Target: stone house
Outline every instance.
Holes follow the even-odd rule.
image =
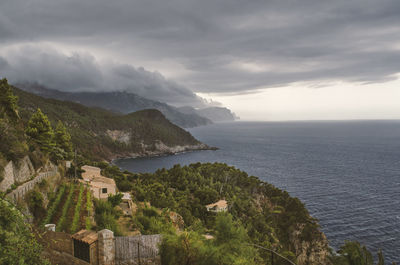
[[[224,212],[228,210],[228,204],[226,200],[220,200],[217,202],[212,204],[206,205],[207,211],[216,212]]]
[[[80,181],[87,184],[92,192],[94,197],[98,199],[107,199],[109,195],[115,195],[117,190],[116,185],[114,179],[108,178],[101,175],[101,168],[95,167],[85,165],[80,168],[85,171],[82,174],[83,181]]]

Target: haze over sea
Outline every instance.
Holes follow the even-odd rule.
[[[190,129],[191,133],[202,142],[220,148],[218,151],[208,151],[190,152],[176,155],[151,158],[127,159],[116,161],[116,164],[122,168],[135,172],[153,172],[159,168],[169,168],[176,164],[188,164],[198,162],[223,162],[241,169],[288,192],[302,200],[313,217],[318,218],[323,231],[327,236],[332,247],[337,248],[346,240],[357,240],[366,245],[375,255],[379,248],[384,249],[386,262],[400,261],[400,121],[320,121],[316,122],[246,122],[224,123]]]

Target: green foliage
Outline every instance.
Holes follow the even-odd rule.
[[[114,207],[120,204],[122,201],[123,194],[122,193],[118,193],[114,195],[109,194],[107,201],[110,202],[113,207]]]
[[[379,250],[378,253],[378,264],[376,265],[385,265],[384,258],[382,251],[383,250]]]
[[[184,265],[189,264],[193,265],[208,264],[205,261],[206,252],[204,240],[195,232],[186,232],[186,231],[179,235],[174,234],[164,235],[160,249],[161,263],[164,265]]]
[[[80,218],[80,214],[81,210],[83,193],[85,189],[85,188],[81,183],[80,187],[79,194],[76,206],[75,205],[73,220],[70,229],[70,233],[75,233],[78,227],[78,223]]]
[[[4,117],[4,115],[6,115],[13,120],[15,120],[19,119],[18,108],[17,101],[18,103],[18,97],[14,95],[12,88],[8,83],[7,79],[3,78],[0,82],[0,118]]]
[[[42,193],[34,189],[34,190],[29,191],[26,196],[26,199],[30,212],[34,214],[33,215],[35,218],[35,220],[39,220],[41,218],[45,215],[45,210],[43,204],[44,199]]]
[[[22,158],[26,155],[28,151],[28,147],[25,141],[23,128],[21,124],[16,124],[10,123],[8,119],[0,119],[0,155],[3,154],[5,159],[15,161]]]
[[[206,210],[205,205],[225,198],[229,205],[229,212],[235,220],[243,224],[241,232],[247,235],[248,243],[252,243],[266,247],[273,247],[280,253],[286,253],[290,256],[291,252],[295,247],[289,236],[300,227],[303,227],[300,239],[309,242],[320,239],[321,235],[316,220],[312,219],[303,204],[297,199],[271,185],[232,167],[219,163],[212,164],[208,163],[203,164],[198,163],[183,167],[176,165],[169,170],[163,169],[157,171],[153,174],[134,174],[120,171],[116,166],[108,166],[102,170],[104,175],[114,178],[119,188],[122,182],[129,182],[135,199],[139,201],[149,201],[153,207],[168,209],[178,213],[183,217],[186,228],[201,231],[209,229],[213,230],[216,223],[216,214]],[[160,231],[150,225],[150,216],[141,217],[140,212],[136,222],[138,228],[143,232],[150,231]],[[261,253],[266,262],[270,258]],[[228,244],[223,247],[228,248]]]
[[[373,265],[373,258],[371,253],[367,250],[365,246],[362,246],[359,242],[351,241],[346,241],[344,245],[341,246],[338,252],[341,256],[338,259],[335,264],[361,265]],[[348,263],[343,263],[346,262]]]
[[[13,264],[23,265],[50,264],[49,262],[41,258],[41,247],[37,242],[26,221],[22,214],[13,206],[8,202],[0,198],[0,264],[6,264],[15,265]]]
[[[95,203],[95,219],[97,226],[97,230],[108,229],[112,231],[117,235],[120,235],[121,233],[117,223],[117,219],[119,218],[120,214],[121,213],[117,210],[115,208],[109,201],[100,200],[96,200]]]
[[[153,207],[145,207],[143,208],[139,208],[136,213],[133,220],[135,227],[140,230],[141,234],[154,234],[169,233],[175,230],[174,229],[170,218],[168,210],[161,213],[159,213],[157,209]]]
[[[108,159],[115,156],[116,154],[123,155],[130,153],[142,153],[144,152],[142,143],[149,147],[153,147],[160,141],[168,146],[185,145],[194,145],[199,143],[191,134],[173,124],[168,120],[157,110],[146,110],[140,111],[126,115],[122,115],[98,108],[91,108],[75,103],[43,98],[39,96],[14,88],[14,91],[19,98],[20,112],[22,119],[26,122],[32,114],[32,110],[39,108],[48,115],[50,121],[55,124],[61,119],[71,136],[72,144],[77,147],[78,151],[86,157],[96,160]],[[113,140],[108,133],[111,131],[120,131],[129,136],[129,143]]]
[[[85,225],[87,230],[90,230],[92,226],[92,224],[90,218],[90,214],[91,214],[93,209],[93,205],[91,196],[91,192],[88,188],[86,195],[87,196],[86,201],[86,209],[88,214],[85,219]]]
[[[50,223],[58,207],[66,189],[66,185],[62,185],[59,189],[57,193],[57,195],[55,199],[47,210],[47,214],[44,220],[43,221],[43,225]]]
[[[231,215],[227,214],[218,214],[214,229],[216,234],[216,240],[207,240],[196,232],[192,231],[186,231],[180,234],[168,234],[164,236],[160,249],[162,264],[178,264],[211,265],[252,264],[260,264],[260,259],[255,249],[248,245],[249,238],[244,227],[238,222],[234,221]]]
[[[51,152],[55,146],[54,139],[54,133],[49,120],[47,116],[38,108],[36,112],[32,115],[28,123],[26,130],[26,134],[31,138],[33,142],[37,144],[41,150],[47,153]]]
[[[56,146],[65,152],[64,159],[72,159],[73,155],[72,145],[71,140],[71,136],[67,131],[67,129],[61,121],[58,121],[55,131],[55,134],[54,134]]]
[[[65,202],[62,210],[62,214],[57,224],[56,229],[59,233],[59,231],[64,231],[67,224],[65,223],[67,215],[67,213],[71,203],[75,188],[75,184],[71,184],[69,188],[69,191],[68,196]]]

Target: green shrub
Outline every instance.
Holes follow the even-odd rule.
[[[36,190],[30,190],[26,195],[26,199],[28,206],[29,209],[35,218],[37,220],[41,218],[45,215],[45,210],[43,205],[44,199],[42,193]]]

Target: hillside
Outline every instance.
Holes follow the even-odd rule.
[[[173,123],[181,127],[187,128],[210,124],[213,122],[209,119],[201,116],[195,113],[185,113],[176,108],[165,103],[147,99],[132,93],[124,92],[81,92],[71,93],[50,89],[37,85],[25,85],[27,84],[18,86],[28,92],[47,98],[51,98],[66,101],[70,101],[82,104],[86,106],[95,107],[100,107],[115,112],[126,114],[137,111],[148,109],[156,109],[163,113],[165,117]]]
[[[72,141],[78,152],[91,159],[103,159],[110,160],[118,157],[137,156],[155,155],[178,152],[188,150],[204,149],[208,147],[198,141],[189,133],[167,120],[162,113],[156,110],[145,110],[125,115],[114,113],[103,109],[87,107],[77,103],[44,98],[24,91],[14,87],[14,93],[18,96],[20,112],[23,121],[26,123],[33,113],[39,108],[47,115],[51,123],[55,124],[60,120],[65,124],[72,137]]]

